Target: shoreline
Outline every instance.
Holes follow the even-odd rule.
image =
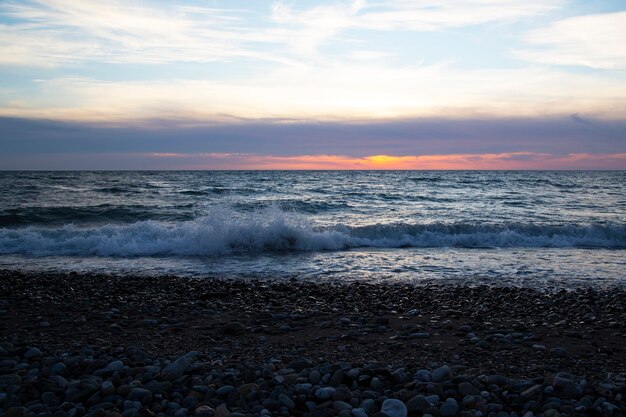
[[[378,369],[381,388],[372,387],[373,370],[366,385],[379,395],[367,414],[375,416],[387,396],[407,402],[434,382],[415,379],[416,372],[447,367],[452,379],[439,380],[441,402],[436,407],[441,413],[448,381],[456,385],[457,416],[464,412],[458,386],[466,381],[480,391],[506,387],[519,398],[520,391],[508,383],[490,385],[485,378],[501,377],[490,382],[530,381],[538,392],[552,386],[553,394],[573,401],[578,393],[563,396],[558,384],[568,374],[584,395],[602,398],[623,414],[626,376],[626,289],[574,289],[570,291],[546,292],[529,288],[408,283],[314,283],[306,281],[205,280],[196,278],[115,276],[16,272],[0,271],[2,355],[2,382],[11,378],[4,375],[19,375],[22,385],[34,365],[45,375],[52,357],[83,357],[86,350],[103,361],[133,362],[131,352],[140,352],[144,360],[173,360],[191,352],[203,372],[270,367],[270,381],[290,367],[294,374],[325,370],[333,377],[340,368],[344,374],[333,387],[363,390],[358,379],[345,376],[353,369],[366,376],[367,369]],[[289,415],[342,415],[333,406],[309,409],[291,393],[286,393],[296,403],[267,408],[272,415],[281,415],[285,406]],[[219,405],[249,415],[260,415],[261,411],[227,402],[215,403],[219,396],[208,399],[203,397],[216,416]],[[503,405],[502,411],[524,413],[512,403]],[[121,401],[104,412],[126,412]],[[23,390],[17,391],[11,401],[19,408]],[[24,357],[33,347],[39,351],[32,362]],[[320,405],[315,393],[299,394]],[[29,364],[16,372],[11,361]],[[188,383],[194,377],[185,370],[182,382]],[[204,411],[182,407],[190,414],[200,415]],[[299,375],[288,388],[308,376]],[[392,375],[401,368],[404,377]],[[422,415],[411,408],[408,415]],[[236,391],[245,381],[241,376]],[[84,414],[90,414],[83,400]],[[164,415],[176,414],[165,409]]]

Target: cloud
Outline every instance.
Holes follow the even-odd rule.
[[[454,0],[420,1],[390,0],[369,4],[363,0],[335,2],[297,10],[281,2],[259,10],[224,9],[175,3],[112,0],[104,2],[65,0],[10,0],[0,3],[0,17],[5,17],[5,22],[0,25],[0,64],[53,67],[84,62],[159,64],[177,62],[206,62],[243,58],[271,61],[284,65],[299,65],[299,59],[318,60],[318,47],[350,29],[386,31],[395,30],[428,31],[488,23],[501,23],[544,14],[562,5],[562,0],[529,0],[521,4],[515,0]]]
[[[344,122],[297,122],[271,121],[241,122],[237,124],[189,125],[187,121],[144,121],[142,126],[106,125],[23,119],[0,118],[0,148],[8,159],[33,153],[48,154],[88,153],[149,154],[168,156],[195,154],[250,154],[282,156],[299,155],[346,155],[356,158],[377,155],[412,156],[446,154],[496,154],[528,152],[539,154],[610,154],[626,152],[626,120],[604,120],[583,116],[586,123],[582,124],[568,116],[536,118],[426,118],[388,121],[348,123]]]
[[[276,2],[272,9],[272,20],[280,25],[280,33],[284,34],[293,50],[302,55],[309,56],[314,55],[322,44],[334,38],[343,31],[351,29],[383,31],[415,31],[420,32],[437,31],[489,23],[505,23],[545,14],[559,8],[563,4],[563,0],[526,1],[522,3],[516,0],[384,0],[370,4],[364,0],[356,0],[351,2],[341,2],[316,6],[297,10],[283,1]]]
[[[58,78],[39,81],[32,86],[38,91],[28,96],[0,87],[4,102],[0,104],[0,115],[21,117],[123,122],[153,118],[173,118],[204,122],[246,119],[347,120],[447,116],[451,117],[484,116],[541,116],[578,113],[606,117],[619,117],[626,112],[626,84],[618,73],[605,75],[573,73],[552,69],[530,68],[482,70],[464,70],[444,65],[408,67],[391,67],[382,62],[372,62],[365,66],[356,61],[352,63],[284,68],[252,77],[229,81],[218,80],[102,81],[86,78]]]
[[[252,46],[261,42],[274,42],[272,38],[261,36],[247,20],[249,13],[239,10],[227,10],[196,6],[153,4],[135,1],[125,2],[118,0],[99,2],[64,0],[28,0],[21,2],[6,1],[0,5],[0,15],[9,18],[11,22],[0,25],[0,48],[4,51],[0,58],[0,64],[39,66],[53,66],[93,61],[98,62],[156,64],[174,62],[207,62],[238,57],[244,57],[288,63],[287,58],[282,58]]]
[[[598,69],[621,70],[626,69],[626,15],[626,11],[612,13],[577,16],[554,22],[548,26],[531,31],[523,38],[531,47],[516,51],[515,56],[528,61],[544,64],[581,66]]]

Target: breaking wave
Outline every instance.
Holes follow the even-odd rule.
[[[357,226],[340,225],[324,226],[317,225],[301,215],[271,207],[250,213],[238,213],[228,208],[217,208],[207,215],[193,220],[172,222],[147,220],[124,225],[112,224],[85,227],[71,224],[55,227],[32,226],[19,228],[0,228],[0,254],[95,256],[209,256],[229,254],[286,251],[310,251],[343,250],[355,248],[450,247],[485,248],[543,247],[565,248],[572,247],[626,249],[626,224],[547,225],[523,224],[480,224],[456,223],[408,224],[404,223]]]

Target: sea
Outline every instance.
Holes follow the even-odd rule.
[[[141,276],[171,275],[212,279],[246,278],[287,280],[450,283],[523,286],[550,288],[599,287],[626,286],[626,171],[222,171],[10,172],[0,172],[0,268],[29,272],[96,273]]]

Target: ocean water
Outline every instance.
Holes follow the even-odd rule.
[[[173,274],[182,276],[333,280],[394,280],[451,281],[513,285],[572,287],[577,285],[626,286],[626,172],[536,171],[241,171],[169,172],[0,172],[0,268],[34,271],[66,271],[145,275]]]

